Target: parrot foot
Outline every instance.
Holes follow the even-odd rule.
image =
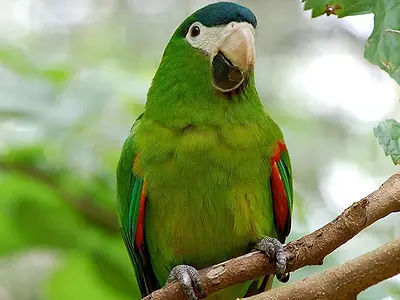
[[[266,253],[268,257],[276,262],[276,275],[278,280],[284,283],[288,282],[290,275],[289,273],[285,273],[287,265],[285,251],[282,243],[275,238],[265,237],[260,241],[256,244],[255,249],[259,250]]]
[[[169,274],[167,281],[167,285],[168,284],[176,280],[180,285],[187,295],[190,300],[196,300],[198,299],[195,293],[194,287],[200,294],[202,285],[199,274],[197,270],[194,267],[186,265],[178,265],[173,268]]]

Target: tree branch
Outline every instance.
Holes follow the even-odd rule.
[[[321,265],[325,257],[371,224],[393,212],[400,212],[400,172],[389,178],[378,190],[349,207],[339,216],[318,230],[295,241],[291,242],[285,246],[288,264],[288,271],[292,271],[308,265]],[[232,285],[256,278],[266,274],[274,273],[275,268],[275,264],[268,259],[263,253],[257,252],[253,252],[246,255],[230,260],[200,271],[201,278],[203,283],[203,297]],[[173,283],[155,292],[150,296],[145,297],[146,300],[172,300],[187,299],[185,295],[177,283]]]
[[[332,268],[324,272],[286,286],[274,289],[249,298],[244,298],[247,300],[277,300],[281,299],[288,300],[315,299],[325,299],[329,300],[340,299],[356,299],[357,295],[369,287],[400,273],[400,238],[397,239],[377,249],[367,253],[344,264],[338,267]]]
[[[69,207],[77,212],[90,222],[110,232],[114,233],[119,232],[119,225],[116,216],[95,203],[93,200],[84,197],[80,198],[77,198],[57,183],[56,179],[39,168],[12,163],[4,161],[0,161],[0,169],[9,170],[7,171],[15,172],[39,181],[53,190]]]

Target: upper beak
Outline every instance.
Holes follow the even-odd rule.
[[[234,66],[238,67],[241,71],[246,72],[254,68],[255,54],[255,49],[254,32],[253,28],[250,24],[246,23],[240,23],[232,22],[227,26],[223,36],[225,37],[220,45],[219,49],[223,54]]]

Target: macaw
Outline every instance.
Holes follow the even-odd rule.
[[[253,249],[260,249],[277,262],[277,278],[285,282],[288,278],[283,244],[290,230],[293,201],[292,172],[288,151],[280,128],[265,111],[256,89],[254,73],[255,55],[255,30],[258,22],[252,11],[238,4],[229,2],[219,2],[203,7],[188,17],[176,30],[167,45],[148,92],[144,112],[137,118],[123,146],[117,169],[117,203],[122,235],[134,268],[139,287],[143,297],[169,282],[178,281],[190,299],[197,299],[201,294],[201,283],[197,270],[244,254]],[[234,299],[270,288],[272,276],[265,276],[258,279],[242,283],[210,295],[205,299]]]

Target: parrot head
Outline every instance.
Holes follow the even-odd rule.
[[[174,33],[166,47],[160,64],[148,93],[147,106],[148,113],[152,112],[160,114],[168,110],[177,117],[196,119],[192,111],[204,112],[204,107],[208,108],[208,114],[212,113],[210,108],[221,109],[221,103],[214,100],[223,97],[232,99],[232,95],[239,95],[251,90],[255,93],[254,81],[255,47],[255,40],[254,36],[258,21],[252,11],[238,4],[230,2],[219,2],[205,6],[186,18]]]
[[[222,92],[229,92],[238,88],[244,83],[254,68],[255,52],[254,30],[257,24],[256,16],[248,9],[235,3],[225,2],[219,2],[207,6],[197,11],[184,21],[175,34],[176,37],[184,38],[187,43],[187,47],[191,47],[194,51],[198,51],[208,59],[210,64],[210,72],[211,82],[214,88]]]

